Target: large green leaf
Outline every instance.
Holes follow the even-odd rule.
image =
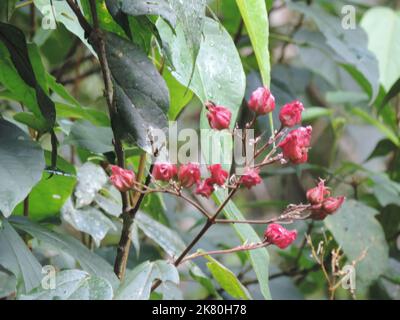
[[[350,261],[358,260],[363,257],[363,253],[366,252],[365,257],[356,264],[356,277],[364,284],[368,284],[379,277],[386,269],[388,261],[388,247],[382,227],[374,217],[378,212],[374,209],[354,200],[347,200],[338,212],[328,217],[324,220],[327,227],[332,233],[335,239],[341,247]]]
[[[39,285],[42,278],[41,271],[42,267],[27,247],[23,241],[7,220],[2,218],[0,214],[0,265],[14,274],[18,280],[22,281],[22,291],[25,293],[30,291]]]
[[[15,8],[15,6],[18,0],[2,0],[0,4],[0,21],[6,22],[9,21],[12,15]]]
[[[187,46],[187,53],[191,58],[192,66],[194,62],[195,62],[200,49],[201,44],[202,32],[205,18],[206,0],[188,0],[184,1],[178,0],[168,0],[176,15],[177,21],[177,26],[183,33]],[[192,72],[193,68],[189,68],[188,72]],[[189,82],[183,83],[186,87],[189,83]]]
[[[149,138],[152,129],[166,130],[167,126],[167,115],[169,107],[169,92],[164,80],[155,67],[142,50],[134,44],[114,34],[108,33],[106,39],[106,48],[107,58],[114,82],[114,93],[118,117],[115,122],[120,135],[133,141],[146,151],[151,152],[151,146]]]
[[[202,102],[209,100],[227,107],[232,111],[232,118],[235,119],[244,95],[245,85],[245,77],[238,52],[230,36],[223,27],[211,19],[206,17],[203,32],[203,39],[196,63],[192,79],[191,80],[192,72],[191,68],[192,64],[187,43],[182,28],[178,25],[174,34],[167,24],[160,19],[157,22],[157,26],[164,44],[168,50],[168,54],[173,67],[172,74],[176,79],[184,85],[186,85],[190,82],[189,88],[199,97]]]
[[[28,294],[24,294],[17,297],[20,300],[111,300],[113,296],[113,290],[109,282],[105,279],[91,275],[84,271],[80,270],[67,270],[57,273],[55,280],[55,289],[50,289],[39,287]]]
[[[15,125],[0,118],[0,210],[7,218],[11,213],[17,204],[25,198],[40,179],[45,166],[43,151],[38,144],[32,141],[30,137]]]
[[[171,282],[179,285],[179,275],[175,266],[165,261],[160,260],[153,262],[146,261],[131,271],[129,271],[117,292],[115,298],[119,300],[145,300],[149,299],[151,291],[151,287],[154,280],[159,279],[163,282]]]
[[[44,69],[39,70],[40,66],[33,67],[28,51],[25,36],[21,30],[12,25],[0,22],[0,39],[8,49],[11,61],[12,61],[19,75],[24,81],[29,86],[35,90],[36,100],[43,118],[47,120],[50,129],[54,126],[56,118],[56,114],[54,102],[49,97],[46,92],[47,90],[40,85],[40,76],[44,77]],[[36,62],[41,64],[40,57],[36,54]],[[41,70],[43,74],[35,74],[35,71]]]
[[[80,242],[72,237],[63,234],[59,234],[21,217],[12,218],[12,223],[15,227],[28,233],[39,240],[44,242],[56,249],[67,253],[77,260],[80,266],[86,271],[91,274],[108,280],[114,289],[118,286],[119,281],[115,274],[114,274],[112,266],[99,256],[93,253]]]
[[[385,90],[389,90],[394,83],[400,78],[400,62],[398,58],[400,55],[400,39],[398,35],[400,34],[400,14],[390,8],[384,7],[374,7],[365,12],[360,23],[361,27],[368,33],[368,47],[377,57],[379,65],[379,79]]]
[[[214,278],[226,292],[236,299],[240,299],[247,300],[252,299],[251,295],[243,285],[242,285],[233,272],[224,266],[219,262],[210,256],[205,256],[208,261],[207,266]]]

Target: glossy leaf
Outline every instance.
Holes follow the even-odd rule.
[[[33,142],[29,136],[19,128],[13,124],[4,120],[0,119],[0,210],[6,218],[8,217],[19,202],[23,201],[35,185],[40,181],[45,165],[43,151],[37,143]]]
[[[240,299],[247,300],[252,299],[251,295],[243,285],[242,285],[233,272],[224,266],[219,262],[210,256],[206,256],[206,259],[210,261],[207,262],[207,266],[211,273],[214,278],[225,291],[235,299]]]
[[[106,40],[106,48],[107,58],[114,81],[114,91],[116,106],[118,113],[118,119],[116,119],[117,128],[120,135],[136,143],[144,150],[151,152],[151,148],[149,136],[154,129],[166,130],[167,124],[167,115],[169,107],[169,92],[164,80],[142,50],[134,44],[122,38],[108,32]]]

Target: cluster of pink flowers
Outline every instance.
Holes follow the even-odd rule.
[[[332,214],[338,210],[344,202],[345,198],[344,196],[334,197],[330,197],[330,191],[325,185],[324,180],[320,179],[318,185],[314,188],[308,190],[306,194],[307,199],[312,206],[311,207],[312,214],[311,217],[315,220],[322,220],[328,215]]]
[[[158,162],[153,165],[152,176],[157,181],[162,181],[186,188],[196,186],[195,193],[204,197],[209,198],[215,190],[216,186],[227,186],[229,174],[219,163],[208,166],[209,177],[201,179],[200,165],[196,163],[183,164],[179,166],[166,162]],[[282,151],[282,157],[294,164],[298,164],[306,162],[308,158],[308,151],[310,147],[312,129],[310,125],[306,127],[299,127],[290,131],[277,145]],[[321,220],[338,210],[345,200],[343,196],[331,197],[329,189],[325,187],[324,180],[320,180],[317,186],[307,191],[306,197],[308,201],[307,210],[311,211],[310,219]],[[258,116],[265,115],[275,110],[275,99],[267,87],[260,87],[253,92],[247,106]],[[278,224],[274,223],[268,226],[264,233],[264,241],[283,249],[289,246],[297,238],[297,230],[290,231]],[[207,101],[206,105],[207,113],[206,114],[210,127],[216,130],[229,129],[232,115],[231,111],[225,107]],[[301,123],[304,108],[301,102],[296,100],[285,105],[280,110],[279,117],[281,124],[281,128],[291,128]],[[120,191],[125,192],[133,188],[136,182],[135,174],[132,170],[123,169],[117,166],[111,166],[111,173],[110,181]],[[235,181],[236,186],[241,185],[249,189],[262,182],[259,172],[259,168],[246,167],[243,174]]]
[[[290,132],[278,146],[282,149],[283,157],[295,164],[305,163],[308,159],[308,151],[310,147],[312,129],[310,125],[306,127],[300,127]],[[275,109],[275,98],[267,87],[260,87],[253,92],[248,102],[248,107],[258,116],[265,115],[271,112]],[[231,115],[231,111],[227,108],[223,106],[217,105],[211,102],[206,102],[207,116],[210,127],[216,130],[228,129],[230,125]],[[279,117],[282,127],[291,128],[301,123],[301,117],[304,107],[300,101],[296,100],[282,106],[279,113]]]

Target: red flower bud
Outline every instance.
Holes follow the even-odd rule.
[[[258,169],[250,168],[246,168],[245,173],[241,176],[240,183],[242,184],[249,189],[254,186],[261,183],[262,181],[261,177],[259,175],[259,171]]]
[[[266,87],[260,87],[254,91],[253,92],[248,103],[248,107],[258,115],[264,115],[273,111],[275,107],[275,99],[268,88]]]
[[[121,192],[125,192],[129,190],[134,186],[135,179],[135,174],[133,171],[121,168],[120,167],[115,165],[111,165],[112,176],[111,174],[110,179],[110,180],[113,185]]]
[[[282,149],[283,154],[284,158],[290,160],[294,164],[305,163],[308,159],[308,150],[310,145],[312,129],[311,125],[306,127],[301,127],[290,132],[282,142],[280,142],[278,146]]]
[[[231,119],[231,111],[225,107],[216,105],[211,102],[207,102],[206,105],[207,111],[208,109],[207,117],[210,127],[217,130],[221,130],[229,128],[230,123]]]
[[[325,186],[324,184],[324,180],[320,179],[320,181],[316,187],[308,190],[306,194],[307,200],[312,204],[318,204],[322,203],[325,197],[325,196],[329,196],[330,192]]]
[[[301,123],[301,114],[304,109],[303,104],[299,101],[296,100],[283,106],[280,111],[279,116],[282,126],[287,127],[292,127],[296,125],[297,124]]]
[[[286,229],[280,225],[275,223],[268,225],[268,226],[264,233],[265,240],[272,244],[277,245],[280,249],[284,249],[294,242],[297,236],[297,231],[295,230],[291,231]]]
[[[209,198],[210,196],[214,191],[213,180],[210,178],[208,178],[198,183],[195,193],[200,195],[206,198]]]
[[[157,180],[166,181],[168,181],[174,177],[177,173],[177,169],[175,165],[168,163],[155,163],[154,166],[152,173],[153,177]]]
[[[197,183],[200,181],[200,175],[201,177],[199,164],[189,163],[187,164],[181,165],[179,168],[178,175],[178,179],[183,187],[187,187],[188,188]]]
[[[323,205],[322,203],[322,208],[327,214],[331,214],[333,213],[340,208],[343,203],[345,199],[345,197],[344,196],[341,196],[337,197],[330,197],[324,200]]]
[[[216,164],[208,166],[208,168],[210,172],[212,181],[216,184],[220,186],[224,185],[228,176],[229,175],[227,171],[223,170],[221,164]]]

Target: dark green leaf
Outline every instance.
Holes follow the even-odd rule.
[[[55,123],[56,115],[55,107],[53,102],[40,85],[37,79],[29,57],[25,36],[21,30],[11,25],[0,22],[0,39],[8,49],[12,61],[20,76],[28,86],[34,88],[36,95],[36,99],[42,115],[48,122],[49,128],[53,127]]]
[[[388,155],[391,152],[397,149],[397,147],[391,140],[387,139],[382,139],[384,140],[379,141],[374,150],[368,158],[367,160],[369,160],[375,157],[379,157]]]
[[[39,181],[45,168],[45,163],[43,151],[37,143],[33,142],[29,136],[16,126],[10,122],[0,119],[0,211],[7,217],[9,216],[17,204],[23,200],[28,195],[31,190]]]
[[[397,96],[400,92],[400,77],[393,85],[389,90],[377,107],[378,112],[381,112],[384,107],[388,104],[390,100]]]
[[[152,129],[166,130],[167,126],[167,115],[169,107],[169,93],[165,82],[154,66],[143,51],[136,45],[122,38],[108,32],[106,39],[106,48],[107,58],[114,81],[114,94],[118,115],[118,119],[114,119],[115,123],[120,135],[136,143],[144,150],[151,152],[151,148],[149,136]]]

